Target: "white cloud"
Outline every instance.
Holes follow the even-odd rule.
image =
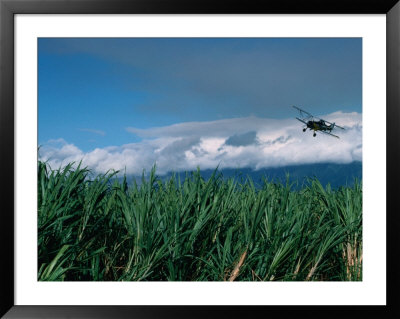
[[[358,113],[347,113],[337,112],[322,117],[328,121],[335,122],[346,130],[336,130],[336,134],[340,135],[340,140],[317,131],[317,136],[313,137],[310,131],[302,133],[302,124],[294,119],[272,119],[252,117],[229,119],[207,122],[190,122],[175,124],[170,126],[145,129],[127,128],[128,131],[144,139],[141,142],[95,149],[85,153],[74,145],[68,143],[62,139],[50,141],[40,149],[39,155],[42,160],[48,161],[51,167],[57,168],[73,161],[78,162],[82,160],[84,166],[87,166],[97,173],[103,173],[111,169],[125,171],[129,174],[141,174],[144,168],[148,171],[156,162],[158,174],[164,174],[170,171],[180,171],[196,169],[198,165],[201,169],[228,168],[251,167],[256,169],[289,165],[324,162],[348,163],[362,160],[362,115]]]

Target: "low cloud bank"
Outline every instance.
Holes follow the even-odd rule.
[[[206,122],[188,122],[175,124],[170,126],[141,129],[131,127],[126,130],[142,138],[141,142],[95,149],[88,152],[84,152],[74,145],[62,139],[52,140],[48,142],[40,148],[39,157],[42,161],[47,161],[54,170],[68,163],[81,161],[96,173],[104,173],[109,170],[119,170],[128,174],[141,175],[144,168],[147,172],[156,163],[157,173],[161,175],[171,171],[184,171],[196,169],[199,165],[200,169],[229,168],[249,167],[255,169],[324,162],[347,163],[362,160],[362,116],[358,113],[347,113],[337,112],[322,117],[328,121],[335,122],[346,130],[336,130],[335,134],[340,135],[340,140],[317,131],[317,136],[313,137],[310,131],[302,133],[302,124],[294,119],[272,119],[252,117],[228,119]]]

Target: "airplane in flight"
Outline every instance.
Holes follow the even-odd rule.
[[[344,131],[344,128],[335,124],[319,118],[315,117],[311,114],[295,106],[292,107],[296,109],[300,112],[300,117],[296,117],[296,119],[305,124],[305,128],[304,126],[303,131],[304,132],[308,129],[312,130],[314,131],[313,136],[315,137],[316,136],[316,132],[319,131],[323,133],[334,137],[339,138],[339,136],[332,134],[331,131],[335,128],[343,129]]]

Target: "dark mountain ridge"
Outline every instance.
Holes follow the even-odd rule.
[[[300,188],[308,183],[308,180],[316,177],[325,188],[329,183],[332,188],[337,188],[341,186],[352,186],[356,180],[362,181],[362,162],[356,161],[348,164],[326,163],[296,165],[272,168],[265,168],[257,170],[250,168],[232,168],[218,169],[216,174],[221,174],[224,179],[233,178],[239,182],[244,182],[250,177],[256,186],[262,185],[265,178],[268,182],[285,183],[288,176],[290,183],[294,183],[293,187]],[[184,180],[186,176],[190,176],[193,172],[171,172],[165,175],[158,175],[160,179],[164,181],[174,176],[182,181]],[[210,169],[200,170],[201,175],[206,181],[210,178],[215,170]],[[126,176],[128,184],[133,183],[133,178],[140,186],[142,176]],[[119,180],[123,180],[120,176]]]

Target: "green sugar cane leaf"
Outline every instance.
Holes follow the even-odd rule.
[[[43,273],[41,280],[47,280],[47,278],[49,278],[53,270],[56,266],[60,259],[64,254],[70,246],[71,245],[64,245],[62,247],[54,258],[47,267],[45,271]],[[62,263],[61,261],[60,264],[56,267],[60,267]],[[66,260],[65,258],[64,261]]]

